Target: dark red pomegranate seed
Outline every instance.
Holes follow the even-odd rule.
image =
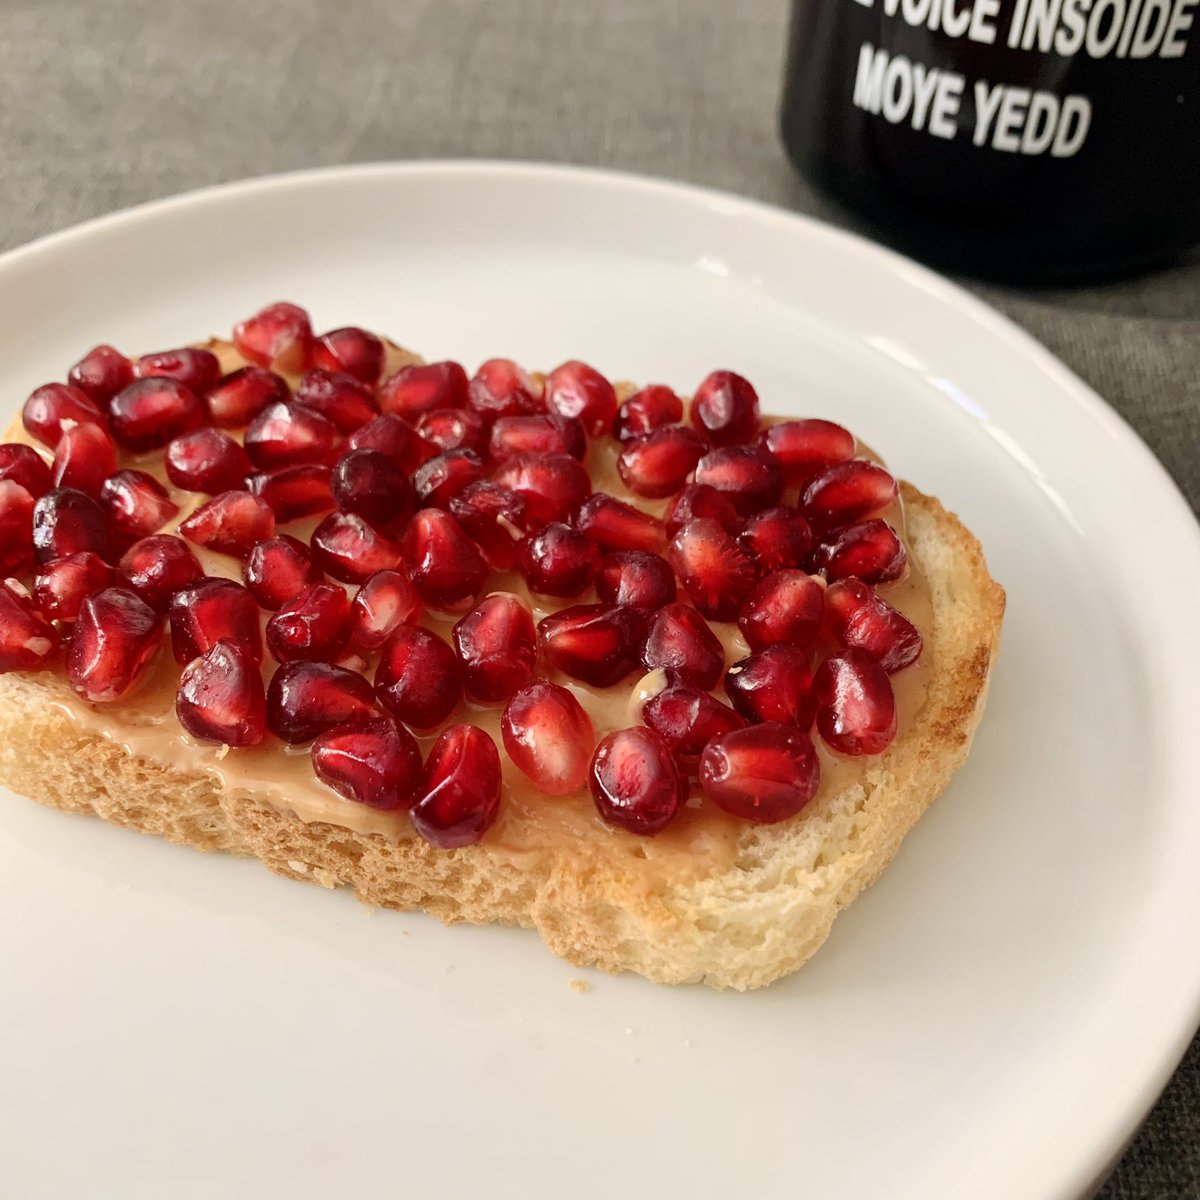
[[[247,478],[245,486],[247,490],[264,501],[274,513],[277,523],[283,524],[306,517],[328,512],[336,506],[332,488],[332,471],[327,465],[307,464],[252,475]]]
[[[287,302],[279,302],[268,306],[235,327],[233,335],[234,344],[240,354],[252,364],[272,368],[286,374],[298,374],[308,366],[311,358],[313,335],[309,316],[303,308]]]
[[[520,494],[525,499],[527,519],[532,529],[554,521],[567,522],[591,492],[591,482],[586,470],[576,459],[564,454],[517,456],[500,465],[493,475],[494,481]]]
[[[896,481],[890,473],[872,462],[854,460],[829,467],[814,478],[804,491],[800,506],[810,520],[824,527],[853,523],[884,510],[894,502],[898,493]]]
[[[144,378],[136,381],[116,395],[110,404],[109,417],[112,434],[122,447],[137,454],[164,448],[173,439],[203,426],[208,420],[208,412],[205,402],[183,383],[169,378]]]
[[[56,630],[30,600],[24,589],[14,579],[0,583],[0,673],[36,670],[45,664],[58,650],[59,642]]]
[[[20,443],[0,443],[0,481],[9,481],[22,487],[35,500],[45,494],[52,486],[50,468],[37,452],[30,446]]]
[[[477,546],[449,514],[439,509],[421,509],[411,519],[403,539],[403,555],[413,582],[422,599],[434,608],[450,611],[468,608],[482,589],[489,570]]]
[[[423,768],[420,750],[412,735],[389,717],[382,717],[363,722],[356,722],[329,730],[319,735],[312,747],[312,760],[315,773],[328,786],[347,799],[381,811],[407,810],[414,803]]]
[[[861,650],[849,649],[824,659],[814,677],[817,730],[834,751],[853,756],[879,754],[890,744],[896,734],[897,720],[894,696],[888,675],[878,661]]]
[[[121,557],[118,568],[121,584],[134,592],[155,611],[165,613],[174,594],[204,579],[203,568],[188,544],[176,536],[159,534],[144,538],[134,543]]]
[[[644,435],[662,427],[679,423],[683,417],[683,405],[681,400],[671,388],[661,385],[650,385],[633,394],[620,406],[613,427],[614,436],[622,442]]]
[[[602,548],[616,550],[643,550],[657,553],[664,551],[666,544],[666,530],[661,520],[605,493],[596,493],[583,502],[575,519],[575,526]]]
[[[676,583],[673,571],[661,556],[642,551],[615,551],[604,556],[600,563],[595,582],[598,598],[606,604],[636,609],[645,613],[652,613],[674,601],[676,596]]]
[[[438,409],[453,409],[466,407],[469,382],[465,370],[458,362],[444,361],[426,364],[412,364],[402,367],[380,385],[378,395],[380,406],[385,413],[395,414],[408,420],[415,421],[425,414]]]
[[[879,661],[889,674],[911,665],[920,655],[923,645],[922,635],[906,617],[876,594],[870,586],[855,577],[831,583],[826,596],[826,606],[829,630],[842,646],[866,652]]]
[[[217,495],[203,505],[180,525],[180,533],[188,540],[216,552],[244,559],[257,543],[273,536],[275,531],[275,513],[265,499],[248,491],[232,490]]]
[[[720,735],[747,725],[745,718],[703,690],[682,682],[674,682],[642,705],[642,718],[646,725],[660,735],[674,754],[687,762],[697,759],[710,741]]]
[[[375,676],[375,692],[382,707],[406,725],[419,729],[429,729],[443,722],[459,704],[463,692],[462,669],[458,659],[449,645],[434,633],[420,626],[401,625],[383,647]]]
[[[83,551],[91,551],[107,561],[113,561],[114,542],[107,513],[97,500],[75,489],[53,489],[38,500],[33,508],[32,534],[34,551],[39,562],[44,563]],[[8,524],[24,509],[24,501],[12,491],[17,485],[6,483],[0,486],[0,528]],[[9,515],[2,515],[7,507]]]
[[[459,723],[444,730],[431,748],[416,802],[410,812],[413,827],[422,838],[439,848],[450,849],[478,843],[494,822],[499,812],[502,776],[498,751],[490,736],[478,727]]]
[[[790,483],[804,485],[827,467],[853,458],[857,448],[853,435],[841,426],[826,420],[816,418],[784,422],[770,427],[761,434],[760,443],[779,460]]]
[[[49,620],[72,622],[76,619],[83,601],[87,596],[117,584],[117,574],[113,567],[93,553],[84,551],[44,565],[35,578],[33,590],[34,603],[40,612]]]
[[[488,427],[482,417],[472,409],[437,409],[424,414],[419,420],[417,431],[421,438],[434,448],[434,452],[463,449],[472,451],[481,456],[487,451]]]
[[[497,592],[486,597],[454,626],[454,646],[462,665],[466,691],[471,698],[483,703],[495,703],[506,699],[530,680],[537,654],[537,635],[530,609],[514,594]]]
[[[877,518],[835,529],[825,534],[813,555],[813,563],[831,582],[853,576],[870,585],[895,580],[903,574],[907,563],[907,555],[902,542],[891,526],[881,519]]]
[[[648,671],[661,668],[671,676],[702,689],[711,690],[719,681],[725,665],[724,647],[702,616],[695,609],[680,603],[671,603],[652,615],[642,650],[642,662]]]
[[[438,451],[437,447],[427,442],[401,417],[389,413],[375,418],[352,434],[347,443],[347,450],[371,450],[381,454],[406,473],[410,473]]]
[[[153,476],[141,471],[129,469],[117,472],[104,481],[99,498],[109,517],[111,527],[120,535],[128,539],[140,539],[156,532],[179,514],[179,507],[171,500],[163,486]]]
[[[442,453],[424,463],[413,475],[412,483],[419,505],[423,507],[447,508],[451,499],[469,485],[479,480],[482,473],[481,459],[472,450],[454,450]]]
[[[716,447],[748,442],[759,434],[759,400],[755,390],[748,380],[731,371],[719,370],[712,373],[701,382],[694,395],[691,408],[691,421]]]
[[[369,387],[350,375],[336,371],[317,368],[306,373],[296,389],[295,403],[326,418],[343,434],[351,434],[380,415],[378,406]]]
[[[705,749],[700,764],[699,777],[704,794],[719,807],[744,820],[770,824],[785,820],[799,813],[816,794],[820,781],[820,765],[810,736],[793,726],[777,723],[768,723],[719,734]]]
[[[266,640],[271,653],[279,662],[329,660],[336,658],[348,641],[350,624],[351,602],[344,589],[336,584],[322,582],[311,585],[280,607],[268,621],[266,627]]]
[[[357,514],[335,512],[326,517],[314,531],[310,542],[314,561],[330,577],[352,583],[362,583],[371,575],[381,570],[395,569],[402,560],[401,546]]]
[[[209,578],[174,592],[168,607],[172,646],[176,661],[183,666],[204,654],[221,640],[236,644],[254,663],[261,663],[263,655],[259,611],[253,597],[243,585],[229,579]]]
[[[514,566],[526,521],[525,501],[519,494],[504,486],[487,480],[481,480],[469,485],[451,499],[448,510],[467,534],[479,547],[487,563],[496,570],[507,570]]]
[[[228,641],[219,641],[183,669],[176,699],[176,715],[183,728],[195,738],[234,747],[255,746],[263,741],[266,727],[266,700],[263,679],[258,663],[239,645]]]
[[[564,453],[582,461],[587,451],[587,436],[580,421],[574,417],[552,412],[503,417],[499,418],[492,427],[488,444],[488,453],[493,462],[500,463],[518,455]]]
[[[668,560],[699,612],[708,619],[726,621],[735,617],[754,583],[755,574],[752,562],[719,523],[710,519],[698,519],[688,523],[675,535],[668,549]]]
[[[314,367],[329,371],[344,373],[372,388],[377,383],[385,364],[385,349],[380,337],[358,327],[341,327],[319,336],[312,347],[311,358]]]
[[[725,691],[734,707],[753,722],[784,722],[808,731],[813,722],[815,702],[812,692],[812,673],[810,653],[788,643],[776,643],[732,665],[725,676]]]
[[[178,381],[197,394],[202,394],[219,380],[221,373],[219,361],[211,351],[199,348],[182,348],[144,355],[133,364],[133,372],[136,379],[159,378],[170,378]]]
[[[780,569],[801,567],[812,545],[812,532],[807,520],[796,509],[777,507],[764,510],[751,516],[738,537],[739,544],[751,559],[761,575]]]
[[[552,370],[546,378],[544,388],[544,403],[547,411],[564,417],[578,419],[590,436],[597,437],[610,433],[617,408],[616,392],[610,381],[588,364],[572,359]]]
[[[168,446],[165,455],[166,473],[172,484],[182,489],[214,495],[224,491],[241,488],[252,469],[248,456],[242,446],[227,434],[211,427],[206,427],[175,439]]]
[[[819,632],[824,617],[825,589],[822,582],[800,570],[790,569],[773,572],[755,586],[742,606],[738,618],[738,625],[751,648],[757,650],[781,642],[811,648]]]
[[[485,361],[470,380],[468,387],[468,404],[488,421],[501,417],[537,411],[540,407],[537,386],[531,377],[512,360],[498,358]]]
[[[50,383],[36,389],[25,402],[22,414],[24,428],[33,438],[52,449],[57,446],[65,428],[85,423],[107,428],[107,420],[100,407],[78,388],[60,383]]]
[[[658,833],[672,820],[687,799],[687,783],[664,739],[651,729],[638,727],[615,732],[603,739],[597,747],[591,763],[590,787],[598,811],[606,822],[634,834],[651,835]]]
[[[421,612],[420,600],[411,582],[401,570],[384,570],[373,575],[364,582],[352,601],[350,623],[350,643],[357,649],[368,654],[378,651],[401,625],[415,623]]]
[[[73,488],[97,497],[105,480],[117,469],[117,448],[105,430],[95,424],[80,424],[64,430],[55,452],[52,470],[52,484],[56,487]]]
[[[546,617],[539,623],[538,631],[547,661],[555,669],[570,677],[600,688],[612,687],[638,668],[638,656],[643,634],[644,619],[634,610],[601,605],[580,605],[567,608]]]
[[[695,483],[711,485],[726,495],[732,505],[743,517],[778,504],[783,491],[784,481],[782,471],[778,463],[768,452],[757,446],[734,445],[722,447],[708,453],[696,464]]]
[[[163,629],[162,619],[132,591],[112,586],[88,597],[82,603],[67,653],[66,670],[68,679],[74,691],[92,703],[116,702],[131,694],[142,681],[161,644]]]
[[[331,478],[332,494],[342,512],[357,514],[379,527],[405,522],[411,516],[415,504],[413,486],[408,476],[394,461],[374,450],[361,449],[349,451],[341,457],[335,467]]]
[[[672,502],[665,519],[668,535],[672,537],[689,522],[696,519],[708,519],[716,521],[726,532],[735,535],[743,528],[743,520],[725,495],[710,485],[700,484],[690,484],[684,488]]]
[[[322,571],[314,564],[308,546],[290,535],[278,535],[255,544],[243,566],[243,576],[246,586],[260,607],[269,611],[275,611],[313,585],[322,581]]]
[[[21,574],[33,562],[35,545],[34,521],[35,517],[35,501],[26,489],[11,480],[0,480],[0,571],[5,575]],[[49,557],[43,555],[39,549],[38,560],[42,562],[49,561]]]
[[[281,665],[272,676],[267,691],[267,727],[285,743],[297,745],[309,742],[328,730],[352,722],[357,723],[377,717],[371,685],[360,673],[325,662],[294,661]]]
[[[600,553],[597,547],[583,532],[558,522],[552,522],[536,533],[530,535],[521,542],[518,551],[517,564],[530,589],[537,593],[564,598],[578,596],[591,585],[600,564]]]
[[[225,376],[207,392],[206,398],[214,424],[222,428],[243,428],[271,404],[287,402],[290,398],[290,391],[284,379],[268,370],[258,367],[243,367]]]
[[[133,365],[128,358],[109,345],[102,344],[95,347],[72,367],[68,373],[68,383],[83,392],[101,409],[105,409],[115,394],[131,383],[134,377]]]
[[[593,724],[577,699],[564,686],[539,679],[516,692],[507,703],[502,717],[502,735],[505,748],[512,762],[545,794],[566,795],[580,790],[587,780],[589,764],[596,738]]]
[[[318,413],[296,405],[276,403],[263,410],[251,423],[245,432],[244,446],[253,464],[261,469],[266,470],[301,464],[329,464],[334,459],[337,430],[333,423]]]
[[[625,442],[618,459],[618,471],[626,486],[637,495],[650,498],[665,498],[680,490],[705,454],[708,446],[698,434],[682,425],[669,425]]]

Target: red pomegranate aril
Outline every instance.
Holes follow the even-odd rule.
[[[213,495],[229,490],[241,488],[252,469],[249,458],[242,446],[226,433],[211,427],[206,427],[174,439],[168,446],[165,453],[165,469],[170,482],[181,489]]]
[[[922,635],[906,617],[876,594],[870,586],[857,578],[849,578],[831,583],[826,596],[827,624],[835,639],[846,648],[864,651],[874,657],[889,674],[903,669],[917,660],[923,648]]]
[[[412,735],[389,717],[380,717],[368,721],[352,723],[325,731],[316,738],[311,751],[314,770],[319,779],[346,799],[380,811],[406,810],[412,806],[421,780],[423,766],[420,750]]]
[[[117,574],[113,567],[93,553],[85,551],[45,564],[34,579],[33,600],[38,609],[47,620],[69,622],[75,621],[86,596],[117,584]]]
[[[287,402],[290,398],[290,391],[285,380],[274,373],[261,367],[248,366],[238,369],[225,376],[207,391],[206,398],[213,423],[220,428],[241,428],[247,425],[271,404]]]
[[[507,703],[502,718],[502,736],[505,748],[512,762],[545,794],[560,796],[579,791],[587,781],[589,764],[596,739],[594,727],[586,712],[569,690],[559,684],[538,680],[518,690]]]
[[[266,642],[273,656],[280,662],[330,660],[336,658],[348,641],[350,625],[351,602],[344,589],[336,584],[321,582],[310,586],[280,607],[268,621],[266,627]]]
[[[780,822],[796,815],[813,799],[820,785],[820,765],[813,743],[807,734],[793,726],[777,723],[768,723],[718,734],[706,747],[701,758],[699,774],[701,786],[706,796],[720,808],[743,820],[769,824]]]
[[[443,452],[425,463],[413,474],[412,485],[419,505],[423,507],[434,507],[446,509],[451,499],[469,485],[479,480],[482,473],[481,459],[471,450],[461,449]]]
[[[674,601],[677,593],[674,573],[663,558],[656,554],[635,550],[610,552],[601,560],[595,581],[598,599],[607,604],[635,609],[645,613],[652,613]]]
[[[255,467],[266,470],[302,464],[329,464],[333,459],[337,433],[336,426],[320,414],[297,405],[276,403],[263,410],[246,429],[244,440],[245,449]]]
[[[370,683],[357,672],[325,662],[294,661],[281,665],[271,678],[267,691],[267,726],[275,735],[288,744],[298,745],[312,741],[326,731],[351,722],[358,723],[378,716]]]
[[[433,448],[433,453],[455,450],[470,450],[481,456],[485,453],[488,439],[488,426],[480,415],[471,409],[437,409],[424,414],[419,420],[417,431],[420,437]]]
[[[381,454],[404,472],[410,473],[438,452],[438,448],[426,441],[401,417],[386,413],[375,418],[354,432],[347,441],[346,451],[370,450]]]
[[[724,685],[726,693],[734,707],[752,722],[780,722],[808,730],[813,722],[815,702],[812,692],[812,673],[810,652],[786,643],[776,643],[732,665],[727,672]]]
[[[113,561],[114,541],[107,513],[97,500],[85,493],[72,489],[53,489],[40,498],[33,507],[32,526],[33,547],[38,562],[44,563],[83,551],[91,551],[106,561]],[[13,491],[18,485],[5,483],[0,485],[0,530],[7,525],[24,510],[25,500]]]
[[[361,583],[377,571],[396,568],[402,560],[401,546],[357,514],[333,512],[314,529],[310,542],[314,561],[329,577],[351,583]]]
[[[306,373],[296,389],[295,403],[326,418],[343,434],[351,434],[381,414],[369,387],[350,375],[338,371],[316,368]]]
[[[738,624],[750,648],[757,651],[781,642],[809,648],[815,643],[824,617],[825,589],[822,581],[799,570],[791,569],[777,571],[766,577],[750,592],[739,613]]]
[[[218,641],[202,655],[186,665],[182,673],[175,706],[176,715],[183,728],[195,738],[232,747],[248,747],[262,743],[266,729],[266,696],[260,665],[240,646],[230,641]]]
[[[529,454],[555,454],[564,453],[582,461],[587,452],[587,436],[580,421],[574,417],[548,412],[499,418],[492,427],[488,444],[488,454],[493,462],[500,463],[518,455]]]
[[[467,405],[468,379],[465,371],[459,363],[451,360],[426,364],[411,364],[402,367],[380,385],[378,392],[379,405],[383,411],[413,421],[434,410],[463,408]]]
[[[541,406],[538,401],[538,388],[532,378],[512,360],[498,358],[484,361],[470,381],[468,387],[468,404],[488,422],[500,417],[537,411]]]
[[[829,467],[814,478],[804,490],[800,507],[809,519],[824,528],[856,522],[884,510],[894,502],[898,493],[897,483],[891,474],[877,464],[861,460],[854,460]]]
[[[342,327],[317,336],[311,352],[311,361],[316,368],[344,373],[372,388],[377,383],[385,363],[385,348],[381,339],[374,334],[359,327]]]
[[[768,452],[757,446],[735,445],[721,447],[706,454],[696,466],[695,483],[711,485],[725,494],[739,514],[744,517],[778,504],[784,487],[783,473],[778,463]]]
[[[278,535],[255,544],[242,568],[245,585],[259,606],[267,611],[276,611],[311,586],[322,581],[323,574],[313,561],[308,546],[290,535]]]
[[[171,500],[163,486],[153,476],[141,471],[129,469],[117,472],[104,481],[98,498],[108,513],[112,529],[124,538],[136,540],[153,534],[179,514],[179,507]]]
[[[612,687],[638,668],[638,656],[643,634],[644,619],[634,610],[602,605],[581,605],[562,609],[539,622],[538,631],[547,662],[555,669],[570,677],[600,688]]]
[[[189,541],[213,551],[244,559],[257,543],[273,536],[275,531],[275,514],[268,502],[260,496],[244,490],[232,490],[217,495],[200,507],[180,525],[180,533]]]
[[[903,575],[907,562],[907,556],[903,543],[890,525],[878,518],[834,529],[825,534],[813,554],[813,563],[830,582],[854,576],[869,584],[889,582]]]
[[[0,584],[0,673],[37,670],[56,654],[59,646],[58,635],[54,627],[30,600],[23,588],[12,579]]]
[[[624,442],[651,432],[662,427],[679,423],[683,418],[683,402],[671,388],[661,385],[650,385],[633,394],[621,404],[614,422],[613,433],[617,440]]]
[[[660,832],[676,815],[687,799],[687,783],[664,739],[651,729],[639,727],[618,731],[604,738],[596,748],[590,768],[590,787],[595,804],[602,818],[608,823],[635,834],[649,836]]]
[[[0,482],[9,481],[22,487],[35,501],[53,487],[50,468],[38,453],[30,446],[20,443],[0,443]]]
[[[813,686],[816,703],[816,725],[823,739],[837,752],[852,756],[880,754],[892,742],[898,726],[894,695],[888,675],[878,661],[861,650],[848,649],[824,659],[815,673]]]
[[[381,706],[404,724],[417,729],[429,729],[443,722],[459,704],[463,691],[462,668],[454,652],[446,642],[426,628],[414,625],[401,625],[383,647],[375,675],[375,693]]]
[[[748,725],[744,717],[703,690],[682,682],[674,682],[647,701],[642,708],[642,721],[660,735],[674,754],[684,761],[692,761],[698,758],[710,741],[720,735]]]
[[[195,393],[202,394],[222,377],[219,361],[213,352],[200,348],[181,348],[144,355],[133,364],[133,372],[136,379],[159,378],[171,378],[182,383]]]
[[[106,409],[113,396],[133,381],[134,375],[133,365],[128,358],[109,345],[103,344],[95,347],[69,369],[68,383],[83,392],[102,410]]]
[[[243,585],[229,579],[209,578],[175,592],[167,606],[174,657],[181,666],[204,654],[221,640],[236,644],[254,663],[261,663],[263,655],[262,638],[258,608],[251,594]]]
[[[755,582],[755,570],[750,560],[734,540],[716,520],[699,518],[688,523],[675,535],[668,549],[668,560],[698,611],[709,620],[729,621],[735,617]]]
[[[705,690],[711,690],[719,681],[725,665],[724,647],[702,616],[695,609],[680,603],[671,603],[652,615],[641,651],[642,663],[648,671],[663,669],[669,676]]]
[[[500,465],[492,476],[494,481],[520,494],[525,499],[527,519],[532,529],[553,521],[567,522],[592,492],[591,482],[587,472],[577,460],[566,454],[519,455]]]
[[[144,453],[161,449],[175,438],[199,428],[208,422],[208,411],[205,401],[183,383],[174,379],[151,377],[137,380],[117,394],[112,400],[109,411],[109,421],[112,434],[119,445],[133,453]]]
[[[664,551],[666,544],[666,530],[661,520],[605,493],[596,493],[583,502],[575,519],[575,526],[602,548],[613,550],[640,550],[658,553]]]
[[[755,564],[761,575],[775,570],[801,567],[812,546],[812,532],[807,520],[796,509],[777,507],[764,510],[751,516],[738,537],[738,543]]]
[[[107,429],[107,420],[102,409],[79,388],[59,383],[50,383],[36,389],[25,402],[22,413],[23,427],[35,439],[51,449],[56,448],[65,429],[81,424],[93,424]]]
[[[5,575],[18,575],[33,563],[35,546],[34,522],[36,509],[34,499],[24,487],[10,480],[0,480],[0,571]],[[38,560],[44,562],[49,560],[39,552]]]
[[[469,537],[478,545],[488,565],[497,570],[508,570],[514,566],[526,519],[526,507],[523,497],[506,487],[488,480],[480,480],[467,486],[450,500],[449,511]]]
[[[525,538],[518,547],[517,565],[531,590],[540,594],[564,598],[578,596],[590,586],[599,567],[600,553],[596,545],[583,532],[558,522],[552,522],[536,533]]]
[[[374,524],[381,527],[406,521],[411,516],[415,504],[413,486],[408,476],[395,462],[373,449],[350,450],[340,458],[333,471],[331,483],[333,497],[342,512],[357,514]]]
[[[203,568],[188,544],[176,536],[159,534],[144,538],[134,543],[121,557],[118,567],[118,573],[122,585],[130,589],[155,611],[166,612],[174,593],[197,583],[204,578]]]
[[[530,680],[537,655],[537,635],[530,609],[516,595],[497,592],[486,597],[469,613],[456,624],[453,631],[454,645],[462,666],[466,691],[471,698],[482,703],[495,703],[506,699]]]
[[[714,520],[728,533],[737,535],[743,527],[743,519],[725,495],[712,486],[704,484],[688,484],[672,502],[665,519],[668,536],[673,537],[689,522],[696,519]]]
[[[413,827],[422,838],[439,848],[450,849],[478,843],[494,822],[499,812],[502,780],[499,754],[490,736],[478,727],[459,723],[444,730],[431,748],[417,799],[409,814]]]
[[[719,370],[713,372],[702,381],[694,394],[691,407],[691,423],[717,447],[748,442],[757,436],[760,426],[759,400],[755,389],[745,378],[731,371]]]
[[[421,509],[411,519],[403,539],[403,555],[413,582],[421,598],[432,607],[447,611],[461,610],[470,606],[484,585],[489,570],[478,548],[453,517],[439,509]]]
[[[793,484],[805,484],[829,466],[852,459],[857,449],[854,436],[842,426],[826,420],[813,418],[780,423],[765,430],[760,437],[760,443],[780,461],[788,481]]]
[[[708,447],[702,438],[693,431],[682,425],[669,425],[625,442],[618,458],[617,467],[621,478],[628,488],[637,495],[650,498],[664,498],[672,495],[681,489],[704,456]]]
[[[578,419],[588,434],[594,438],[610,433],[617,408],[617,399],[615,389],[609,380],[589,365],[576,359],[562,364],[551,371],[545,380],[543,396],[547,411],[568,418]]]
[[[133,592],[119,587],[109,587],[86,598],[81,607],[67,652],[66,671],[70,685],[75,692],[92,703],[112,703],[128,697],[142,681],[161,644],[163,629],[162,618]]]
[[[420,600],[411,582],[403,572],[398,570],[383,570],[369,577],[359,589],[352,602],[350,621],[350,644],[364,653],[370,654],[379,650],[401,625],[415,623],[421,612]]]
[[[298,374],[306,368],[311,358],[313,335],[309,316],[303,308],[287,302],[279,302],[268,306],[236,326],[233,333],[234,344],[239,353],[251,363],[263,367],[270,367],[284,374]]]
[[[328,512],[336,507],[332,486],[332,472],[330,467],[318,464],[305,464],[252,475],[246,479],[246,490],[263,500],[273,512],[277,523],[281,524]]]

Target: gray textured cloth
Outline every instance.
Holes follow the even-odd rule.
[[[160,0],[0,0],[0,250],[98,214],[214,182],[329,163],[432,157],[506,157],[603,165],[711,185],[845,222],[845,218],[792,173],[778,146],[775,118],[787,0],[572,0],[256,0],[165,3]],[[1113,404],[1157,452],[1196,508],[1200,501],[1200,258],[1167,272],[1099,289],[1031,293],[975,287],[1048,346]],[[1106,1200],[1200,1197],[1200,1047],[1198,1042],[1101,1195]]]

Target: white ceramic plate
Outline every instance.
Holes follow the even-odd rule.
[[[578,355],[615,377],[692,384],[718,364],[747,373],[773,412],[829,414],[861,432],[899,471],[955,508],[981,537],[1010,605],[989,711],[968,765],[910,838],[885,878],[840,919],[827,945],[799,975],[757,994],[734,995],[589,974],[551,958],[532,934],[367,911],[351,897],[277,880],[255,863],[200,855],[5,796],[0,814],[0,1191],[11,1197],[514,1196],[838,1197],[842,1200],[1076,1200],[1118,1152],[1170,1073],[1196,1025],[1200,990],[1200,812],[1191,765],[1199,710],[1200,541],[1189,511],[1145,448],[1076,378],[1003,319],[916,265],[811,221],[714,193],[582,171],[483,164],[426,164],[311,173],[203,192],[94,223],[0,258],[0,379],[10,407],[98,340],[145,351],[228,330],[235,319],[280,296],[309,305],[320,327],[352,322],[380,328],[431,357],[507,354],[539,367]]]

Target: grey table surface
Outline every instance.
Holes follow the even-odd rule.
[[[106,212],[215,182],[333,163],[437,157],[490,157],[583,163],[702,183],[851,225],[850,219],[791,172],[777,142],[775,113],[786,22],[787,0],[487,0],[187,0],[0,0],[0,250]],[[968,285],[1040,339],[1114,406],[1158,454],[1195,509],[1200,505],[1200,257],[1151,276],[1095,288],[1035,292]],[[1200,1045],[1198,1041],[1100,1195],[1105,1200],[1145,1200],[1200,1196]]]

